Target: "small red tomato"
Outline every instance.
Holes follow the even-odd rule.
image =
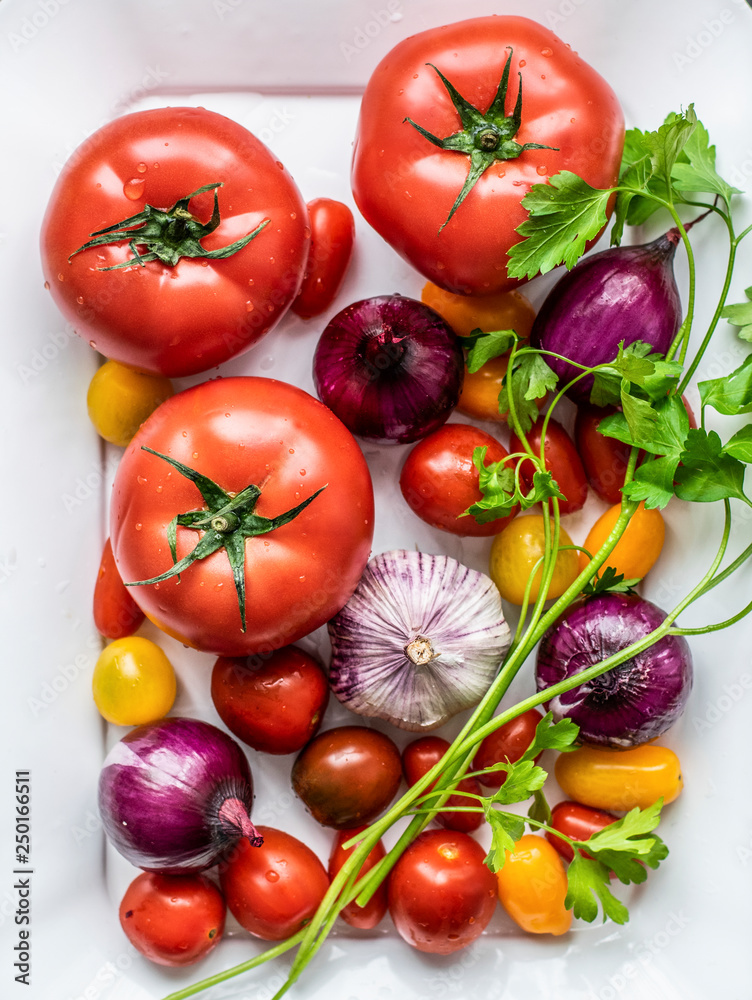
[[[493,916],[497,900],[496,879],[484,862],[485,852],[475,840],[465,833],[440,830],[429,830],[422,832],[405,851],[391,872],[388,887],[389,911],[396,928],[405,941],[420,951],[445,955],[467,946],[479,937]]]
[[[268,654],[258,654],[243,658],[219,657],[215,663],[211,681],[211,697],[221,719],[234,735],[256,750],[272,754],[286,754],[299,751],[318,732],[329,698],[328,681],[320,664],[311,656],[294,646],[287,646]]]
[[[558,501],[561,515],[572,513],[581,509],[587,500],[588,484],[584,468],[573,442],[562,426],[552,418],[548,424],[544,449],[545,466],[552,474],[553,478],[566,500]],[[540,456],[543,418],[539,418],[525,437],[535,455]],[[531,460],[522,460],[521,478],[528,491],[532,488],[535,469]],[[510,439],[510,451],[515,452],[524,451],[522,443],[516,434],[512,433]]]
[[[350,829],[372,820],[391,802],[401,782],[402,772],[399,750],[391,739],[377,730],[361,726],[342,726],[320,733],[301,752],[293,765],[292,782],[294,790],[319,824],[337,829]]]
[[[260,826],[258,830],[263,839],[262,847],[254,847],[245,839],[237,842],[220,868],[220,881],[229,909],[243,927],[252,934],[265,940],[282,940],[297,932],[314,914],[329,886],[327,873],[318,857],[301,841],[287,833],[270,827]]]
[[[144,613],[138,606],[123,583],[115,563],[110,539],[108,538],[104,547],[95,585],[93,601],[93,613],[95,625],[100,634],[110,639],[118,639],[127,637],[133,634],[144,620]]]
[[[520,759],[532,742],[536,728],[543,716],[534,708],[521,714],[501,726],[482,741],[479,746],[472,765],[472,770],[481,771],[497,763],[504,761],[514,762]],[[506,779],[507,773],[502,770],[479,776],[479,781],[488,788],[500,788]]]
[[[362,908],[354,900],[342,909],[340,915],[345,922],[354,927],[361,929],[372,929],[383,919],[387,909],[387,884],[383,881],[366,905]],[[342,845],[367,827],[361,827],[340,831],[336,835],[329,862],[328,871],[330,881],[334,878],[354,850],[355,846],[345,849]],[[380,839],[376,845],[368,854],[360,869],[359,877],[372,869],[385,855],[385,849]]]
[[[476,447],[487,447],[485,465],[502,461],[508,454],[505,448],[492,436],[472,426],[463,424],[447,424],[430,434],[416,445],[408,455],[400,475],[400,485],[403,496],[413,512],[428,524],[457,535],[470,536],[487,536],[500,533],[515,514],[480,525],[472,515],[464,517],[459,516],[469,507],[483,498],[478,484],[479,474],[473,463],[473,452]]]
[[[555,805],[552,811],[550,826],[574,840],[586,841],[594,834],[616,821],[618,817],[608,812],[590,807],[571,801],[562,801]],[[568,863],[572,860],[574,852],[568,842],[546,830],[545,835],[550,843]],[[583,852],[588,857],[587,852]]]
[[[355,235],[354,219],[351,211],[344,203],[327,198],[319,198],[307,203],[311,233],[309,253],[301,289],[291,308],[301,318],[311,318],[324,312],[333,301],[343,281],[351,258]]]
[[[402,752],[403,771],[408,785],[412,786],[421,778],[443,757],[450,745],[448,741],[436,736],[425,736],[410,742]],[[483,814],[479,812],[452,812],[450,807],[463,807],[477,805],[473,800],[460,795],[453,794],[445,803],[449,810],[438,812],[434,818],[443,827],[468,833],[479,828],[483,821]],[[483,794],[476,778],[464,778],[456,785],[459,791],[479,795]]]
[[[195,963],[208,954],[221,939],[225,927],[226,907],[223,897],[213,882],[203,875],[163,875],[145,872],[134,879],[126,891],[119,908],[120,923],[128,939],[141,954],[157,964],[169,966],[185,966]]]
[[[612,505],[622,501],[621,489],[623,485],[631,447],[613,438],[607,437],[599,432],[598,425],[603,418],[616,411],[614,407],[602,408],[582,404],[578,409],[575,425],[575,443],[590,485],[599,497]]]

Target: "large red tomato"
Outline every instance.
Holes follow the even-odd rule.
[[[135,600],[154,623],[186,644],[221,655],[238,656],[279,648],[302,637],[331,618],[351,597],[369,556],[373,529],[373,493],[367,465],[353,437],[329,409],[299,388],[271,379],[241,377],[212,380],[184,391],[163,403],[141,428],[123,455],[114,483],[111,516],[111,540],[118,569],[125,584],[171,575],[166,579],[130,588]],[[178,576],[169,539],[174,531]],[[189,565],[187,559],[204,554]]]
[[[595,187],[611,187],[618,177],[624,134],[623,114],[612,88],[586,63],[551,31],[528,19],[514,16],[488,16],[432,29],[403,40],[377,66],[363,96],[351,171],[354,198],[365,219],[411,264],[441,288],[466,294],[491,294],[517,284],[506,275],[507,250],[521,239],[515,231],[528,215],[520,202],[531,186],[562,170],[573,171]],[[510,60],[507,99],[497,101],[507,56]],[[474,176],[484,171],[446,222],[472,171]],[[514,117],[522,86],[520,122]],[[453,100],[465,99],[462,118]],[[528,143],[556,148],[522,149]],[[440,74],[456,92],[452,97]],[[440,145],[450,135],[449,149]]]
[[[176,377],[203,371],[247,350],[282,317],[298,292],[306,263],[310,235],[306,206],[291,176],[260,141],[238,123],[202,108],[165,108],[129,114],[110,122],[85,141],[66,163],[53,191],[42,226],[41,245],[44,276],[57,305],[79,334],[107,357],[146,370]],[[163,256],[153,257],[145,228],[133,219],[144,214],[148,205],[161,212],[152,214],[148,226],[163,230]],[[133,232],[124,238],[76,252],[98,232],[128,221]],[[228,257],[194,256],[229,246],[264,225],[250,241]],[[201,225],[213,222],[216,192],[219,225],[205,236]],[[177,247],[177,253],[188,253],[172,264],[164,260]],[[137,262],[129,243],[132,236],[141,259]],[[200,188],[221,185],[190,198]]]

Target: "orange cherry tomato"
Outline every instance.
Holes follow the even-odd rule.
[[[568,886],[566,873],[561,858],[548,841],[536,834],[527,834],[518,840],[512,852],[507,852],[505,865],[497,874],[499,899],[507,912],[522,929],[531,933],[561,935],[570,929],[572,921],[572,911],[565,908],[565,900]]]
[[[387,884],[384,880],[364,908],[360,906],[354,901],[345,906],[340,914],[343,920],[351,926],[361,929],[372,929],[383,919],[387,909]],[[367,827],[361,826],[356,828],[338,832],[334,841],[327,872],[331,881],[358,845],[346,849],[342,845]],[[374,848],[370,851],[361,867],[359,876],[364,875],[376,865],[387,853],[380,839]]]
[[[95,585],[93,600],[93,613],[95,625],[100,634],[110,639],[119,639],[132,635],[144,620],[144,614],[133,599],[128,589],[123,583],[115,563],[110,539],[108,538],[104,547]]]
[[[640,503],[623,534],[606,561],[606,565],[612,566],[627,579],[642,579],[654,565],[661,553],[665,536],[665,523],[659,509],[645,509],[644,503]],[[595,523],[590,530],[583,546],[593,555],[600,549],[612,530],[620,514],[621,504],[616,504],[607,510]],[[584,569],[589,560],[585,553],[580,552],[579,557],[579,570]]]
[[[412,741],[402,750],[402,762],[404,775],[408,785],[412,786],[421,778],[444,756],[450,745],[448,741],[438,736],[425,736]],[[461,795],[451,795],[446,801],[447,811],[438,812],[434,818],[442,827],[469,833],[479,828],[484,820],[482,812],[452,812],[450,807],[462,807],[478,805],[477,801]],[[458,791],[478,795],[482,794],[480,786],[476,777],[462,778],[457,785]]]
[[[645,744],[626,750],[610,750],[592,747],[585,747],[558,755],[555,766],[555,776],[561,788],[568,797],[588,806],[605,810],[627,811],[635,807],[646,808],[662,797],[666,804],[677,798],[683,787],[680,762],[675,753],[669,748],[652,744]]]
[[[588,490],[588,484],[582,463],[572,440],[562,426],[556,420],[550,419],[547,427],[544,450],[545,467],[552,475],[566,499],[559,501],[560,514],[564,515],[580,510],[586,502]],[[543,421],[541,417],[533,426],[526,436],[529,445],[536,456],[540,456]],[[522,481],[529,491],[532,487],[535,468],[531,460],[521,460],[520,476]],[[524,451],[521,441],[513,431],[510,437],[510,449],[512,453]]]
[[[307,203],[311,234],[308,258],[301,288],[291,307],[292,311],[302,318],[310,318],[321,314],[330,306],[342,284],[352,255],[355,233],[353,214],[346,205],[338,201],[326,198],[319,198]]]
[[[537,725],[543,717],[539,711],[533,708],[517,716],[501,726],[482,741],[479,746],[472,764],[472,771],[481,771],[497,763],[504,761],[514,762],[520,759],[533,741]],[[498,789],[506,781],[507,771],[501,770],[478,776],[478,780],[486,787]]]
[[[534,514],[515,518],[494,540],[491,548],[489,573],[504,599],[513,604],[522,605],[528,579],[535,565],[544,553],[544,516]],[[560,528],[559,539],[559,550],[556,556],[555,567],[546,599],[558,598],[578,576],[578,556],[576,550],[562,548],[573,544],[565,529]],[[537,599],[542,577],[542,567],[538,567],[530,593],[531,602]]]

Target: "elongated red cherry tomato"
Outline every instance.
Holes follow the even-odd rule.
[[[383,918],[387,909],[387,884],[383,881],[367,904],[363,908],[354,901],[343,908],[340,915],[345,922],[354,927],[361,929],[373,929]],[[329,862],[328,872],[331,881],[355,849],[356,845],[346,849],[342,845],[367,827],[363,826],[348,830],[339,831],[335,838]],[[360,869],[360,875],[364,875],[374,867],[385,855],[385,848],[380,840],[369,853]]]
[[[565,800],[556,804],[552,810],[550,826],[574,840],[586,841],[593,835],[617,820],[616,816],[608,812],[583,805],[577,802]],[[573,849],[567,841],[546,830],[546,839],[567,862],[571,861],[574,855]]]
[[[114,560],[110,538],[108,538],[104,547],[96,581],[93,600],[93,615],[97,630],[106,638],[117,639],[132,635],[144,620],[144,613],[138,606],[123,583]]]
[[[566,873],[561,859],[555,850],[543,837],[528,833],[518,840],[512,852],[507,852],[505,865],[497,873],[499,899],[507,912],[521,928],[531,933],[565,934],[570,928],[572,921],[572,911],[565,908],[565,900],[568,886]]]
[[[552,418],[548,424],[544,449],[545,466],[550,472],[566,499],[559,502],[560,514],[568,514],[580,510],[584,505],[587,498],[588,484],[584,468],[573,442],[562,426]],[[541,417],[533,426],[526,436],[529,444],[536,456],[540,455],[543,421]],[[528,490],[532,487],[535,468],[531,460],[522,460],[521,478]],[[524,450],[522,443],[514,432],[510,437],[510,449],[512,453]]]
[[[406,745],[402,753],[402,762],[405,778],[409,786],[413,785],[421,778],[443,757],[450,745],[448,741],[437,736],[424,736]],[[468,833],[478,829],[483,821],[483,814],[479,812],[451,812],[452,807],[470,807],[479,803],[462,795],[453,794],[446,802],[447,809],[438,812],[434,818],[443,827]],[[464,778],[457,785],[458,791],[479,795],[483,794],[476,778]]]
[[[543,717],[540,712],[533,708],[521,714],[501,726],[482,741],[479,746],[472,764],[472,771],[480,771],[505,760],[513,763],[521,758],[532,742],[537,725]],[[499,789],[506,779],[507,772],[500,770],[479,776],[479,781],[487,787]]]
[[[344,279],[352,255],[355,233],[353,214],[346,205],[338,201],[326,198],[318,198],[308,203],[311,234],[309,253],[301,289],[291,308],[301,318],[311,318],[324,312],[333,301]]]
[[[613,505],[622,501],[621,489],[623,485],[631,447],[613,438],[607,437],[599,432],[598,425],[603,418],[611,413],[615,412],[615,408],[600,408],[582,404],[578,409],[575,425],[575,443],[590,485],[599,497]]]

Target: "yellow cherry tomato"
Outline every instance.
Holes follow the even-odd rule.
[[[90,418],[100,436],[111,443],[124,447],[129,443],[141,425],[162,402],[174,394],[172,383],[166,377],[138,371],[109,359],[97,371],[91,381],[87,394],[87,407]]]
[[[665,523],[661,514],[657,509],[646,509],[644,503],[640,503],[623,534],[606,561],[606,565],[612,566],[627,579],[642,579],[657,561],[663,547],[665,536]],[[620,513],[621,505],[616,504],[603,513],[591,528],[583,545],[591,554],[595,554],[603,544],[612,530]],[[582,570],[589,560],[583,552],[579,555],[579,565]]]
[[[584,805],[606,810],[627,811],[635,807],[646,808],[662,797],[666,804],[676,799],[683,787],[680,762],[675,753],[669,748],[652,744],[645,744],[626,750],[613,750],[591,747],[584,747],[558,756],[555,766],[555,776],[561,788],[568,797]]]
[[[568,885],[566,873],[560,856],[550,843],[542,837],[534,834],[527,834],[517,841],[513,851],[507,851],[505,864],[497,873],[499,899],[507,912],[522,929],[531,933],[561,935],[570,930],[573,912],[565,907]]]
[[[160,719],[172,708],[176,694],[176,679],[174,670],[168,658],[156,644],[145,638],[132,636],[109,643],[99,656],[93,672],[92,687],[95,704],[105,719],[117,725],[138,725]]]
[[[544,516],[535,514],[515,518],[494,540],[491,548],[489,573],[504,599],[513,604],[522,605],[526,585],[535,564],[544,555]],[[565,529],[560,528],[559,547],[547,599],[558,598],[578,576],[578,556],[576,550],[563,548],[573,544]],[[537,600],[542,576],[542,567],[538,567],[530,593],[531,602]],[[550,529],[553,533],[553,521]]]

